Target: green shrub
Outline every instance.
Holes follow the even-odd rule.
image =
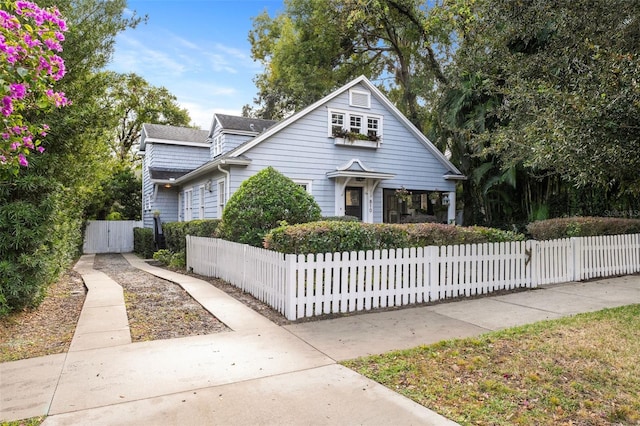
[[[293,225],[320,219],[320,209],[313,197],[301,187],[270,166],[243,182],[239,188],[229,200],[224,210],[222,220],[218,228],[218,236],[228,240],[260,247],[267,232],[276,227],[283,221]]]
[[[162,263],[168,266],[171,262],[172,256],[173,258],[173,254],[170,250],[164,249],[163,249],[156,251],[153,255],[153,259]]]
[[[165,236],[165,240],[167,249],[174,253],[185,252],[186,248],[186,235],[189,235],[203,237],[213,237],[220,222],[220,219],[202,219],[185,222],[168,222],[163,224],[163,232]]]
[[[146,259],[151,258],[154,253],[154,234],[152,229],[148,228],[139,228],[137,227],[133,229],[134,235],[134,253],[135,253]]]
[[[76,201],[77,195],[45,177],[20,175],[0,184],[0,317],[12,311],[37,306],[45,296],[47,286],[56,280],[64,270],[70,266],[77,257],[82,244],[82,223],[80,207]]]
[[[354,222],[358,222],[359,220],[357,217],[348,215],[343,215],[345,216],[331,216],[323,217],[319,220],[324,221],[331,221]]]
[[[569,218],[560,218],[534,222],[528,225],[527,229],[534,239],[539,240],[547,240],[574,237],[627,234],[640,233],[640,219],[611,218],[599,217],[573,217]]]
[[[285,225],[273,230],[266,235],[264,241],[265,248],[285,253],[292,253],[301,254],[367,250],[448,245],[511,241],[524,241],[524,235],[512,232],[489,228],[477,227],[466,228],[448,225],[428,223],[416,224],[371,224],[356,222],[343,222],[321,221],[291,226]]]
[[[186,255],[184,251],[176,253],[174,253],[171,257],[168,266],[172,268],[180,269],[184,269],[186,266]]]

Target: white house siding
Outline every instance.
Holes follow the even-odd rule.
[[[370,109],[356,108],[348,106],[348,93],[344,93],[330,101],[327,105],[320,107],[245,153],[253,161],[248,167],[234,171],[231,190],[235,191],[241,182],[266,167],[271,166],[292,179],[311,179],[313,195],[320,206],[324,215],[330,216],[336,214],[335,209],[334,180],[326,178],[326,173],[354,159],[359,159],[365,166],[378,172],[392,173],[396,175],[395,179],[381,181],[374,194],[374,222],[382,222],[382,189],[403,187],[415,190],[455,191],[455,183],[442,178],[449,171],[404,126],[399,120],[392,115],[372,96]],[[330,108],[374,114],[383,116],[382,133],[382,142],[380,148],[375,149],[334,145],[334,139],[328,137],[328,112]]]

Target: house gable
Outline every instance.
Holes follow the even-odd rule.
[[[446,170],[445,176],[449,179],[456,178],[465,179],[461,173],[395,106],[364,76],[360,76],[347,84],[299,112],[273,126],[250,141],[238,147],[234,152],[230,153],[231,156],[243,155],[254,147],[286,128],[323,107],[331,108],[332,104],[339,111],[339,105],[345,108],[344,103],[332,103],[336,98],[348,96],[347,110],[353,111],[353,107],[371,109],[371,100],[375,98],[382,107],[382,112],[377,116],[384,116],[387,112],[402,124],[442,165]],[[366,105],[362,99],[366,97],[366,93],[370,93]],[[356,99],[354,103],[354,93]]]

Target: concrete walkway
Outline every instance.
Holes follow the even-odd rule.
[[[582,283],[568,283],[520,293],[393,311],[366,314],[279,327],[207,282],[152,266],[132,255],[124,255],[132,265],[155,275],[178,283],[206,308],[233,330],[233,332],[131,344],[127,325],[122,322],[124,306],[121,287],[104,275],[92,269],[93,256],[83,256],[75,267],[83,276],[89,291],[69,353],[0,364],[0,420],[14,420],[48,414],[45,425],[105,424],[152,424],[156,425],[199,424],[251,425],[256,424],[407,424],[442,425],[454,423],[382,386],[338,365],[336,361],[459,337],[473,336],[492,330],[589,311],[640,302],[640,275]]]

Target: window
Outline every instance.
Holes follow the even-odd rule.
[[[350,117],[350,124],[349,131],[353,133],[364,133],[360,130],[362,130],[362,117],[353,115],[351,116]]]
[[[369,114],[359,114],[338,110],[329,110],[328,119],[328,136],[336,138],[336,144],[365,147],[378,148],[382,139],[383,131],[383,117],[379,115]],[[349,137],[348,133],[364,135],[364,137],[354,138],[358,140],[352,140],[346,141]],[[338,140],[343,137],[346,140]]]
[[[184,220],[187,221],[191,221],[192,219],[192,214],[193,194],[193,190],[191,189],[189,190],[185,190],[184,193]]]
[[[303,188],[307,193],[312,194],[312,180],[304,179],[292,179],[294,183],[295,183]]]
[[[149,211],[150,210],[152,209],[152,196],[149,194],[148,193],[145,197],[145,210]]]
[[[345,114],[340,112],[331,112],[331,133],[332,135],[336,135],[338,133],[343,131]]]
[[[221,154],[222,152],[222,135],[219,135],[214,138],[214,148],[213,155],[216,156]]]
[[[378,136],[379,123],[379,119],[377,118],[368,117],[367,120],[367,132],[366,134],[371,137],[374,136]]]
[[[205,207],[204,203],[205,197],[205,189],[202,185],[199,189],[199,219],[204,219],[205,215]]]
[[[224,179],[218,181],[217,185],[218,189],[218,218],[222,218],[222,214],[225,206],[226,204],[226,190],[225,183]]]

